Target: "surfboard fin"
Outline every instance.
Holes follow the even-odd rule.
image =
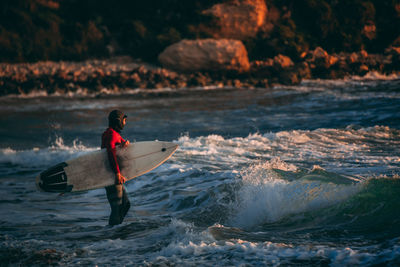
[[[48,169],[40,174],[40,180],[38,184],[41,190],[48,192],[58,192],[63,193],[72,191],[73,185],[68,185],[67,182],[67,176],[64,170],[64,168],[69,165],[68,164],[64,162],[61,163],[56,165]]]

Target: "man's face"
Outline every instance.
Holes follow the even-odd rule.
[[[122,125],[123,126],[127,125],[126,124],[126,118],[123,118]]]

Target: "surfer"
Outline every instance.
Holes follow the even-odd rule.
[[[108,116],[109,126],[102,135],[102,141],[101,148],[106,148],[110,164],[115,174],[115,184],[105,188],[107,196],[111,209],[111,213],[109,219],[109,225],[114,225],[121,224],[130,207],[130,202],[128,198],[126,190],[123,184],[126,182],[126,178],[120,173],[120,170],[116,155],[116,146],[125,147],[129,145],[129,141],[122,138],[120,133],[126,124],[126,120],[127,116],[119,110],[112,110]]]

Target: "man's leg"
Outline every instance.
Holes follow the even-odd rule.
[[[107,198],[110,204],[111,209],[111,213],[109,219],[109,225],[116,225],[121,223],[122,222],[121,217],[121,210],[123,191],[123,186],[121,185],[113,185],[106,187],[107,197]]]
[[[130,203],[126,190],[124,186],[122,186],[122,202],[120,208],[120,222],[122,223],[123,220],[127,213],[130,208]]]

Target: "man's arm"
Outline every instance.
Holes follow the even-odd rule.
[[[107,147],[108,157],[112,168],[115,173],[115,184],[122,184],[126,182],[126,179],[120,172],[119,166],[116,155],[116,148],[115,146],[113,147]]]

